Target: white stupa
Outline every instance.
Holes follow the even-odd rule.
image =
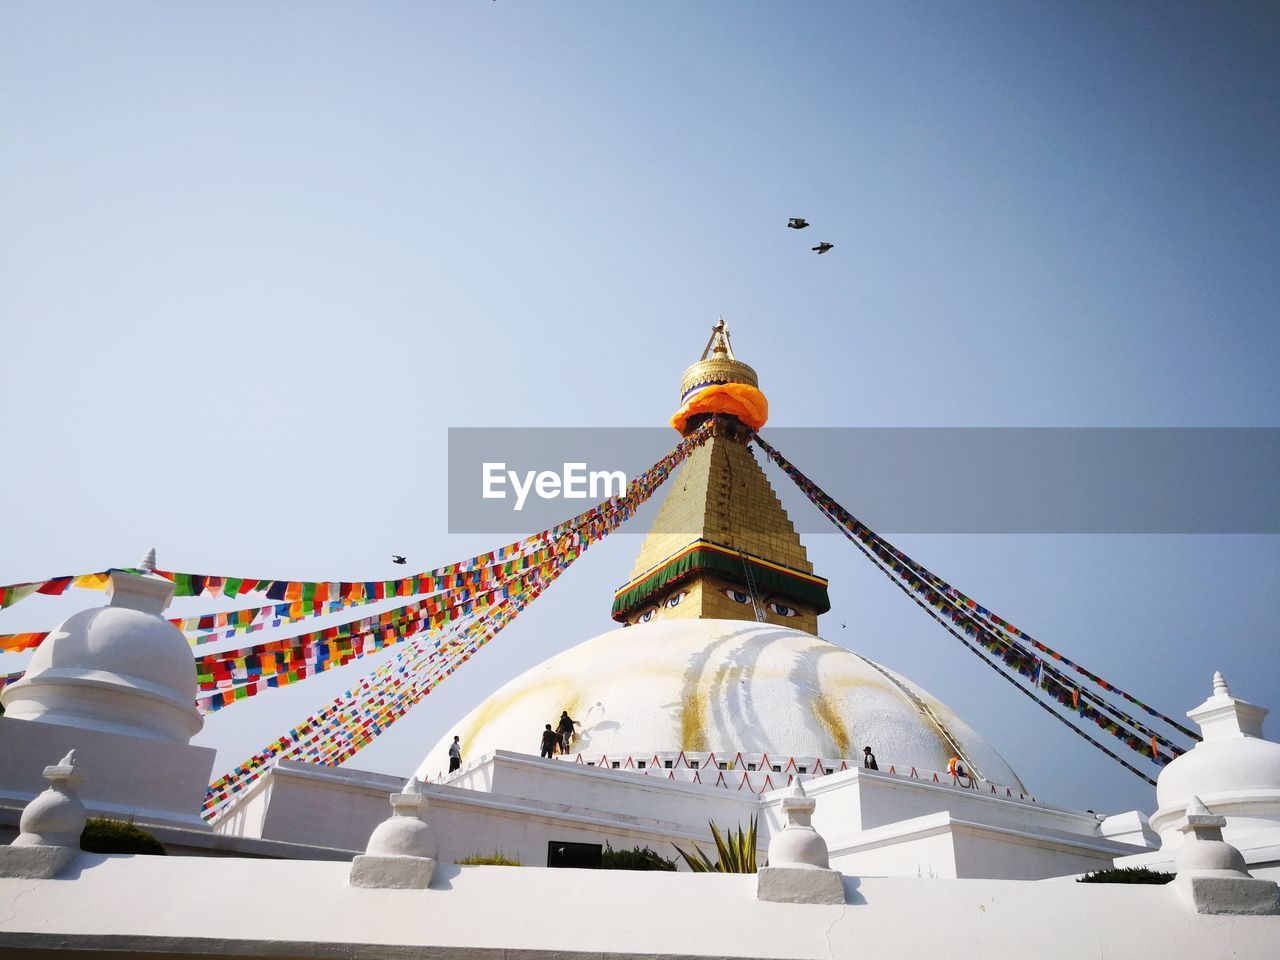
[[[105,731],[186,744],[204,725],[194,703],[197,686],[190,645],[182,632],[162,616],[173,594],[174,585],[163,578],[112,572],[106,590],[109,605],[78,612],[65,621],[37,648],[23,677],[6,688],[0,696],[8,717]]]
[[[1179,827],[1192,800],[1197,798],[1216,815],[1226,816],[1225,839],[1244,849],[1280,847],[1280,744],[1264,739],[1262,725],[1268,710],[1233,695],[1222,673],[1214,673],[1212,696],[1186,715],[1200,726],[1204,740],[1165,766],[1157,780],[1157,809],[1151,818],[1151,826],[1160,834],[1164,849],[1176,849],[1183,841],[1184,834]]]
[[[93,814],[141,816],[155,823],[205,828],[198,812],[216,751],[189,744],[204,722],[195,705],[197,678],[190,645],[183,633],[163,616],[175,590],[173,582],[146,572],[154,569],[154,551],[140,565],[144,575],[112,571],[106,590],[108,605],[77,612],[52,631],[34,653],[24,676],[0,692],[5,714],[0,719],[0,738],[6,747],[0,754],[0,801],[27,799],[43,788],[39,775],[48,758],[76,748],[85,782],[80,795]]]
[[[1023,791],[1021,780],[996,751],[948,707],[901,675],[818,636],[817,617],[829,608],[825,580],[815,575],[795,529],[747,444],[748,429],[761,426],[768,409],[754,370],[735,358],[722,320],[700,360],[685,373],[675,426],[688,436],[713,413],[719,417],[713,436],[693,452],[676,477],[641,550],[629,581],[614,594],[613,617],[625,626],[590,639],[543,662],[499,689],[446,731],[418,768],[420,778],[435,779],[448,769],[447,748],[457,734],[470,759],[502,750],[536,753],[545,724],[556,726],[563,710],[579,723],[569,751],[590,761],[637,762],[661,755],[695,752],[731,762],[739,754],[768,755],[770,761],[843,759],[856,765],[869,745],[884,764],[938,771],[956,756],[980,777]]]

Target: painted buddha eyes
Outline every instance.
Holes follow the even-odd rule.
[[[657,611],[656,608],[650,608],[637,617],[637,623],[647,623],[653,618]]]
[[[771,601],[766,604],[768,610],[779,616],[786,618],[798,617],[799,613],[794,607],[775,601]],[[737,603],[745,605],[752,603],[752,597],[747,593],[727,587],[723,591],[726,596]]]
[[[667,598],[664,605],[669,608],[677,606],[687,595],[687,591],[682,591]]]

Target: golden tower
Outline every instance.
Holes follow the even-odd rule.
[[[612,616],[617,621],[632,624],[658,619],[728,619],[767,622],[817,635],[817,616],[830,608],[826,580],[814,575],[804,547],[791,522],[748,445],[750,435],[766,421],[769,409],[753,368],[735,358],[723,318],[715,326],[700,360],[686,370],[681,387],[681,408],[672,418],[672,425],[686,436],[714,415],[713,435],[692,453],[677,476],[640,551],[629,579],[615,594]]]

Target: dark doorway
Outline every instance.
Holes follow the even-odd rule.
[[[548,845],[547,867],[600,869],[602,860],[602,845],[597,844],[573,842],[551,841]]]

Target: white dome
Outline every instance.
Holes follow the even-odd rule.
[[[76,613],[50,634],[34,653],[24,676],[4,690],[0,697],[8,717],[108,731],[159,740],[187,743],[204,724],[194,704],[198,686],[192,650],[184,634],[161,616],[174,589],[170,582],[113,572],[108,590],[111,605]]]
[[[448,768],[447,748],[455,733],[461,737],[465,757],[472,758],[501,749],[536,754],[545,724],[555,725],[563,709],[582,724],[572,750],[589,757],[711,750],[719,755],[755,752],[794,757],[861,758],[863,745],[873,746],[882,770],[891,765],[941,771],[954,752],[938,727],[940,723],[987,779],[1023,789],[1020,779],[997,752],[943,704],[906,679],[846,649],[809,634],[784,627],[733,620],[661,620],[609,631],[548,659],[502,687],[446,732],[419,767],[418,776],[431,779]]]
[[[1226,796],[1255,797],[1270,796],[1280,808],[1280,744],[1253,737],[1240,737],[1235,739],[1206,740],[1171,762],[1161,772],[1157,781],[1157,801],[1159,808],[1184,807],[1193,795],[1199,795],[1214,809],[1213,799]]]

